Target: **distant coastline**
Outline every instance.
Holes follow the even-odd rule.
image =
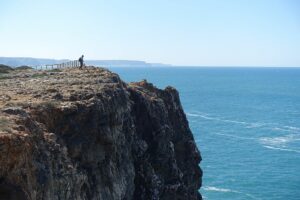
[[[42,58],[22,57],[0,57],[0,64],[9,65],[7,66],[16,67],[25,65],[30,66],[43,65],[54,64],[58,64],[69,61],[71,60],[67,59],[56,59]],[[85,60],[85,63],[88,65],[100,66],[105,67],[151,67],[156,66],[154,67],[167,66],[173,66],[169,64],[155,63],[148,63],[144,61],[132,60]]]

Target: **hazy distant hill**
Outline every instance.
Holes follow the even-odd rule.
[[[2,64],[11,66],[15,67],[23,65],[33,66],[37,65],[52,64],[61,63],[67,61],[66,59],[62,60],[49,59],[39,58],[21,57],[0,57],[0,64]]]
[[[69,61],[68,59],[63,59],[59,60],[55,59],[40,58],[20,57],[0,57],[0,64],[8,65],[14,67],[20,66],[23,65],[32,66],[50,64],[57,64]],[[148,63],[143,61],[127,60],[85,60],[86,65],[91,65],[109,67],[113,66],[111,67],[134,66],[143,67],[147,66],[151,67],[152,66],[168,66],[168,65],[157,63]]]
[[[143,61],[125,60],[88,60],[84,61],[89,65],[102,66],[153,66],[149,63],[147,63]]]

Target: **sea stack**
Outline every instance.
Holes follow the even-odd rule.
[[[126,83],[120,79],[118,75],[102,68],[88,67],[82,70],[77,68],[69,69],[42,71],[30,70],[16,70],[0,76],[0,194],[7,199],[46,200],[129,200],[133,199],[170,200],[178,199],[191,200],[198,200],[202,198],[199,192],[201,185],[202,172],[199,166],[201,159],[200,153],[197,148],[186,117],[181,105],[177,90],[171,87],[161,90],[146,81],[131,83]]]

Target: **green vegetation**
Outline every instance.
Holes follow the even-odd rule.
[[[10,79],[9,78],[9,76],[5,76],[5,75],[0,73],[0,80]]]
[[[32,67],[24,65],[20,66],[14,69],[17,70],[23,70],[34,69]]]
[[[11,123],[7,118],[1,117],[0,118],[0,131],[5,132],[11,132]]]
[[[57,69],[47,70],[50,72],[61,72],[61,69],[55,68]]]
[[[35,78],[39,78],[44,77],[48,75],[47,73],[36,73],[38,74],[34,74],[30,77]]]
[[[6,65],[0,64],[0,74],[3,73],[8,73],[14,70],[12,67]]]

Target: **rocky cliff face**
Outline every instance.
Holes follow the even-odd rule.
[[[72,69],[45,72],[29,71],[15,72],[1,76],[0,85],[0,199],[55,200],[114,199],[118,200],[141,199],[184,199],[199,200],[201,196],[198,191],[201,185],[202,172],[198,165],[201,159],[180,102],[178,92],[172,87],[160,90],[145,81],[134,83],[126,84],[115,74],[104,69],[90,67],[84,70]]]

